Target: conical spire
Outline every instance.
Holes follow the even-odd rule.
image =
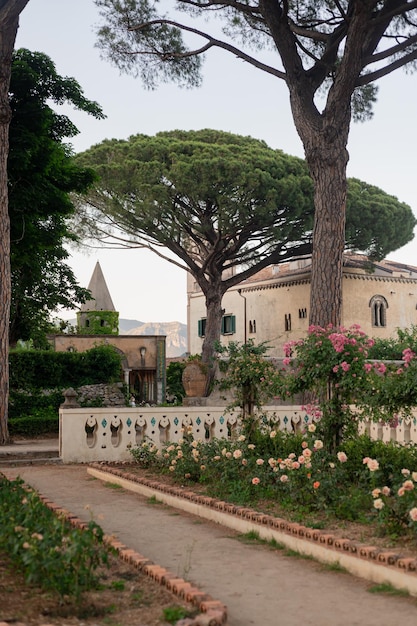
[[[96,265],[89,283],[88,288],[92,295],[93,299],[89,300],[82,304],[80,310],[81,312],[92,311],[116,311],[109,291],[105,279],[99,262],[97,261]]]

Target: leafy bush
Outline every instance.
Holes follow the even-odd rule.
[[[8,554],[13,561],[24,573],[26,581],[58,593],[62,596],[67,595],[79,598],[82,591],[94,588],[98,581],[95,573],[100,564],[107,564],[108,552],[103,543],[103,530],[92,520],[84,530],[74,528],[64,519],[58,517],[44,505],[35,492],[25,489],[20,479],[12,482],[0,476],[0,549]]]
[[[52,409],[42,409],[44,410],[35,411],[30,415],[25,417],[9,419],[9,431],[11,436],[18,435],[29,437],[59,432],[59,419],[58,412]]]
[[[242,420],[243,426],[242,434],[234,440],[216,439],[207,443],[193,438],[191,427],[184,430],[183,439],[176,443],[167,442],[160,451],[150,440],[132,449],[131,453],[140,466],[153,469],[158,472],[167,473],[180,482],[189,481],[205,484],[208,494],[236,503],[255,506],[258,501],[277,502],[297,519],[303,520],[306,515],[317,514],[364,522],[379,518],[382,532],[388,532],[394,525],[397,533],[417,529],[417,450],[413,447],[408,448],[371,440],[367,436],[354,437],[344,442],[342,447],[333,453],[327,450],[314,423],[310,423],[303,434],[283,432],[275,428],[273,423],[261,416],[251,425],[250,438],[245,434],[246,420]],[[376,486],[383,486],[397,493],[404,482],[404,467],[410,475],[405,491],[405,496],[387,501],[383,512],[374,506]]]
[[[15,389],[45,389],[75,387],[90,384],[114,382],[121,379],[121,358],[118,352],[111,346],[104,345],[95,347],[85,352],[55,352],[50,350],[44,351],[38,350],[10,351],[10,388]]]
[[[166,370],[166,389],[167,399],[171,399],[176,404],[180,405],[185,395],[185,392],[182,381],[182,376],[185,366],[185,362],[174,361],[170,362]]]

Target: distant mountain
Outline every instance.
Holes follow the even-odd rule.
[[[187,326],[179,322],[151,322],[145,323],[135,320],[129,320],[119,319],[119,335],[166,335],[166,355],[168,358],[182,356],[187,350]]]
[[[124,334],[129,334],[129,331],[145,323],[142,322],[137,320],[125,319],[120,319],[119,322],[119,332],[121,335]]]

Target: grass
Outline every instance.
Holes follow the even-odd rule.
[[[382,583],[371,586],[368,590],[369,593],[379,593],[394,596],[406,597],[410,595],[408,591],[404,589],[399,589],[394,587],[389,583]]]

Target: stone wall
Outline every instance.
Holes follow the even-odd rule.
[[[126,399],[124,393],[124,387],[122,383],[116,383],[109,385],[103,384],[87,385],[80,387],[76,390],[77,394],[77,401],[80,405],[89,406],[97,406],[110,407],[114,406],[121,407],[126,407]]]

